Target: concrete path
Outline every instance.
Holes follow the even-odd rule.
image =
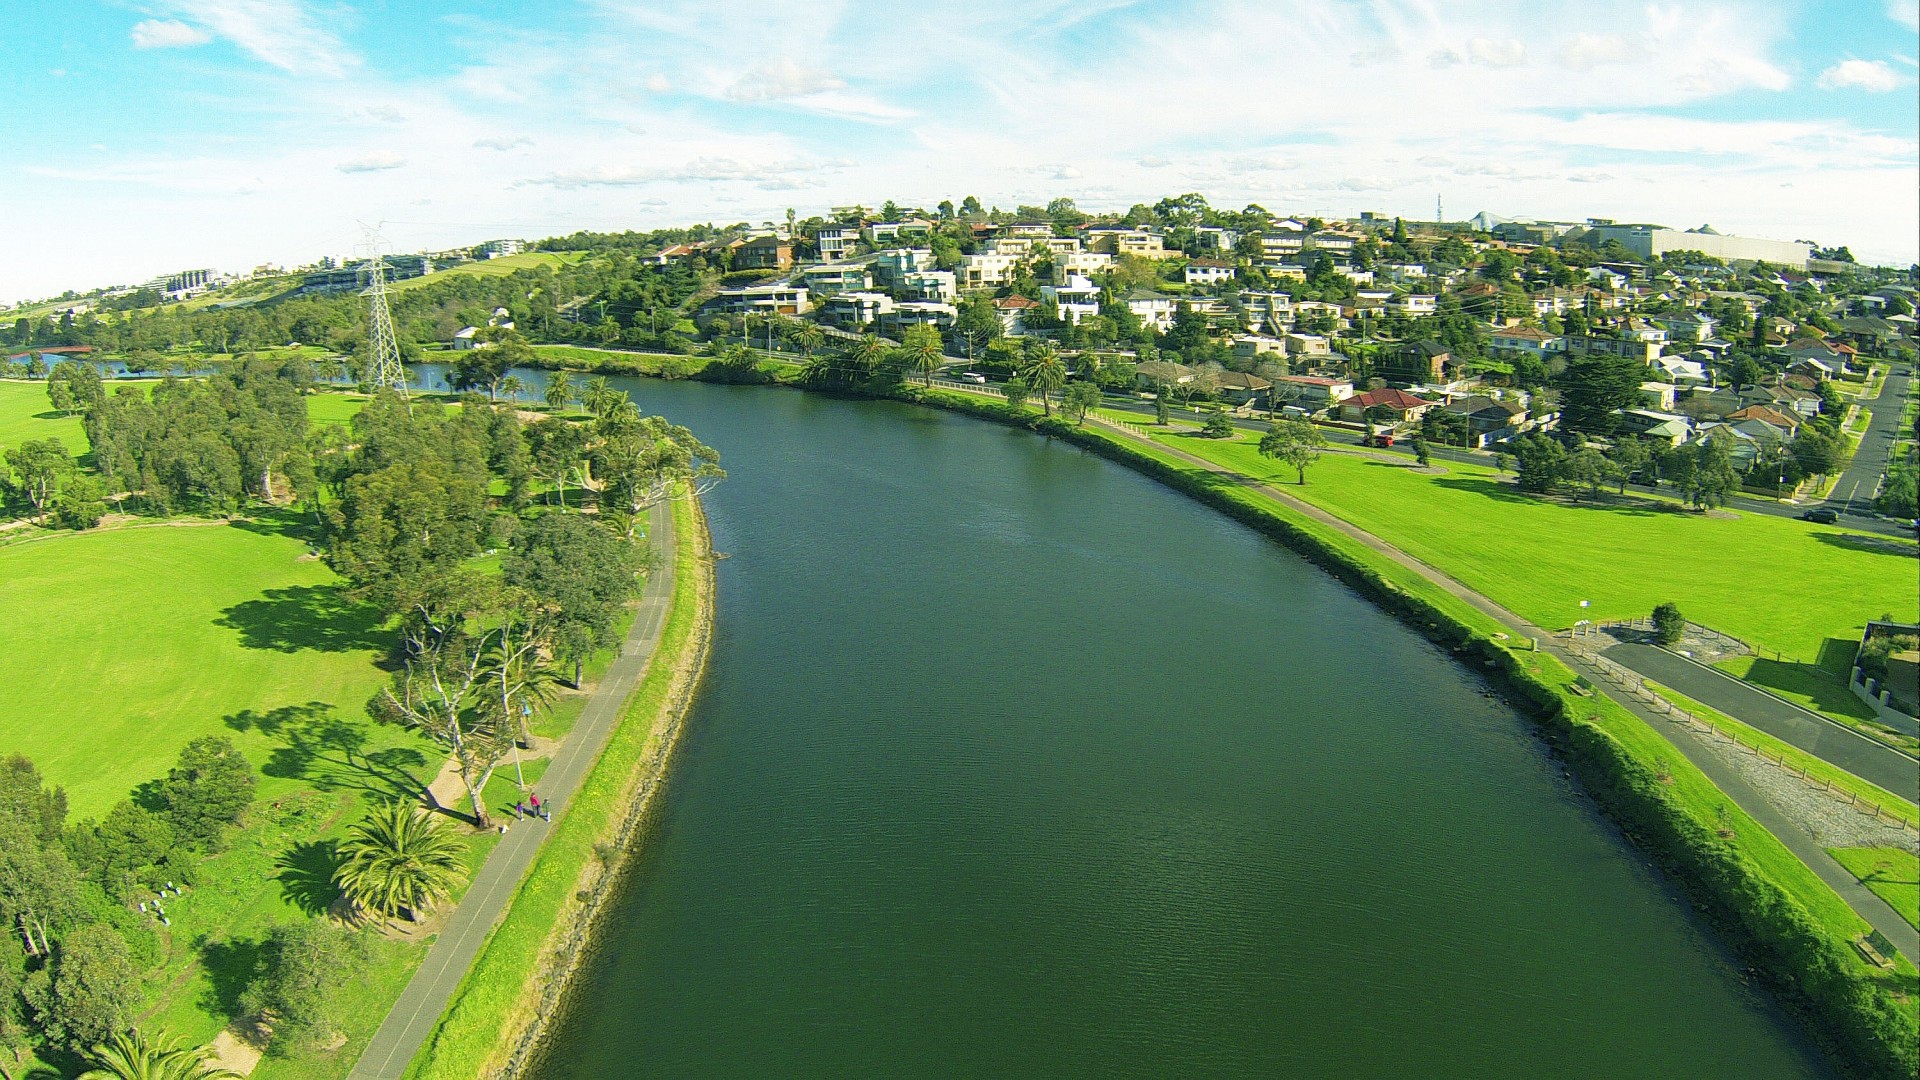
[[[1762,824],[1821,877],[1869,924],[1882,933],[1909,959],[1920,959],[1920,933],[1835,861],[1807,832],[1783,816],[1760,794],[1705,748],[1698,735],[1678,722],[1666,720],[1624,695],[1607,695],[1651,725],[1700,768],[1737,805]],[[1154,446],[1195,467],[1230,478],[1356,540],[1389,559],[1416,572],[1439,587],[1507,626],[1510,632],[1536,639],[1542,648],[1573,669],[1600,674],[1576,652],[1553,638],[1548,632],[1381,539],[1274,486],[1258,482],[1205,459],[1153,441],[1122,426],[1091,416],[1088,421]]]
[[[508,905],[552,824],[534,820],[513,821],[475,876],[469,888],[351,1072],[350,1080],[394,1080],[401,1076],[435,1026],[470,965]],[[675,540],[670,507],[662,503],[649,510],[649,535],[660,562],[647,577],[632,627],[616,659],[596,686],[576,723],[536,787],[543,801],[552,802],[555,824],[568,811],[574,791],[599,756],[618,721],[626,698],[638,682],[658,642],[673,591]]]
[[[1622,643],[1605,649],[1602,655],[1684,695],[1825,760],[1910,801],[1920,801],[1920,762],[1886,745],[1714,669],[1653,645]]]

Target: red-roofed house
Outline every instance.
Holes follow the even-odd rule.
[[[1028,297],[1017,295],[1012,295],[996,299],[992,303],[1001,321],[1004,333],[1010,336],[1024,334],[1023,315],[1040,306],[1038,302]]]
[[[1366,391],[1340,401],[1341,418],[1353,421],[1363,421],[1368,418],[1368,412],[1377,408],[1386,414],[1386,418],[1396,423],[1418,420],[1425,412],[1439,404],[1394,388]]]

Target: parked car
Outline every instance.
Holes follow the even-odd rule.
[[[1365,438],[1364,445],[1375,447],[1392,447],[1394,443],[1394,436],[1389,433],[1376,433]]]
[[[960,378],[961,380],[977,384],[984,384],[988,381],[984,374],[969,371],[961,373]]]
[[[1819,507],[1808,510],[1801,515],[1802,520],[1820,524],[1834,524],[1838,522],[1839,516],[1838,512],[1830,508],[1824,507]]]

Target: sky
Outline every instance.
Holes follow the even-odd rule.
[[[1065,196],[1094,211],[1196,190],[1217,206],[1336,217],[1367,210],[1429,220],[1443,199],[1446,217],[1610,218],[1849,247],[1861,260],[1906,265],[1920,258],[1920,0],[1623,3],[1454,0],[1212,0],[1016,0],[719,4],[650,0],[0,0],[0,229],[0,302],[38,298],[202,266],[231,271],[355,254],[368,222],[399,252],[573,232],[807,217],[837,205],[929,205],[970,195],[1006,209]]]

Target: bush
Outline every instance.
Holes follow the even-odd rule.
[[[1892,653],[1920,649],[1920,638],[1910,635],[1895,635],[1872,638],[1865,642],[1860,649],[1856,662],[1865,677],[1884,681],[1887,674],[1887,657]]]
[[[1652,613],[1655,641],[1660,644],[1669,645],[1676,643],[1685,635],[1686,620],[1675,604],[1668,602],[1656,606]]]
[[[1210,412],[1203,426],[1203,433],[1210,438],[1230,438],[1234,432],[1233,425],[1224,412],[1215,410]]]
[[[246,1011],[262,1018],[272,1032],[270,1050],[277,1055],[325,1046],[335,1038],[346,1021],[342,991],[354,980],[355,972],[367,959],[363,941],[357,933],[327,920],[316,919],[275,927],[261,946],[260,968],[241,1001]]]

